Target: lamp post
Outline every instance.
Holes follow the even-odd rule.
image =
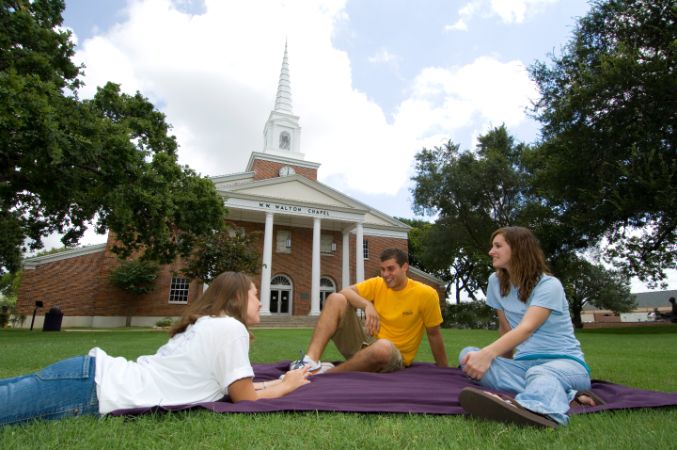
[[[32,317],[31,325],[30,329],[31,331],[33,330],[36,313],[38,308],[42,308],[43,306],[43,302],[38,300],[39,301],[35,301],[35,306],[34,311]]]

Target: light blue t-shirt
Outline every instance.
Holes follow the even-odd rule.
[[[518,289],[513,286],[507,296],[501,296],[499,279],[494,272],[489,279],[487,294],[487,304],[495,309],[503,311],[511,328],[515,328],[521,321],[526,311],[529,306],[537,306],[549,309],[551,312],[546,321],[528,338],[516,347],[513,359],[567,358],[576,360],[586,367],[579,341],[575,337],[568,304],[563,287],[558,279],[552,276],[544,274],[536,285],[531,294],[525,303],[519,300]]]

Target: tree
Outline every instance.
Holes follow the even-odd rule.
[[[631,311],[637,305],[630,292],[628,279],[622,273],[606,269],[600,265],[592,263],[585,259],[578,257],[572,257],[568,263],[561,266],[558,272],[565,289],[574,325],[578,328],[583,328],[581,316],[584,305],[589,304],[601,309],[607,309],[617,313]]]
[[[151,261],[131,260],[124,261],[110,273],[109,278],[112,285],[136,295],[142,295],[151,292],[154,288],[154,282],[157,278],[159,267],[156,263]]]
[[[67,246],[75,245],[91,223],[100,234],[109,229],[118,238],[113,249],[123,258],[140,252],[143,259],[170,262],[178,256],[188,256],[200,236],[222,228],[225,208],[211,181],[177,164],[177,145],[163,114],[155,109],[140,93],[132,96],[121,93],[118,85],[110,83],[99,89],[93,99],[82,101],[78,98],[80,68],[72,63],[73,47],[69,32],[61,29],[64,2],[60,0],[3,1],[0,10],[0,271],[19,269],[22,251],[42,248],[42,237],[55,232],[63,234],[62,242]]]
[[[677,63],[675,43],[677,39],[677,11],[672,0],[599,0],[593,2],[589,14],[580,20],[571,40],[564,48],[561,56],[553,57],[549,64],[538,62],[531,67],[531,74],[539,86],[542,97],[534,109],[535,116],[542,122],[543,143],[534,155],[534,186],[547,201],[548,207],[559,215],[559,220],[578,232],[582,249],[603,241],[605,258],[619,266],[626,275],[637,275],[641,280],[656,282],[664,278],[664,271],[677,265],[677,167]]]
[[[226,229],[199,237],[196,243],[197,250],[188,259],[182,273],[190,279],[198,279],[206,283],[211,282],[216,276],[225,271],[239,271],[252,274],[257,273],[260,259],[257,242],[260,237],[260,233],[252,233],[246,234],[242,229],[227,227]]]
[[[412,191],[415,212],[438,216],[437,220],[421,237],[422,244],[418,256],[427,268],[448,274],[446,278],[455,289],[458,304],[462,292],[466,292],[474,300],[476,293],[483,290],[490,272],[490,262],[487,255],[490,235],[498,227],[518,223],[529,224],[523,213],[528,202],[527,187],[521,160],[526,145],[516,144],[505,128],[501,126],[480,137],[476,152],[459,152],[459,146],[451,142],[431,150],[423,148],[416,156],[416,173],[413,179],[416,184]]]
[[[128,260],[122,261],[119,266],[112,270],[109,276],[109,280],[112,285],[128,292],[137,297],[150,292],[155,288],[154,282],[157,278],[159,269],[157,262],[137,259]],[[130,328],[132,320],[132,308],[133,304],[129,304],[127,309],[126,326]]]

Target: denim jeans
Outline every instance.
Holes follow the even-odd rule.
[[[0,380],[0,426],[27,421],[34,419],[54,419],[89,414],[98,414],[98,401],[96,392],[95,373],[95,358],[90,356],[77,356],[57,362],[33,374]]]
[[[515,393],[515,400],[525,408],[538,413],[546,415],[560,424],[565,426],[568,422],[567,412],[570,408],[569,404],[574,398],[577,392],[590,389],[591,385],[590,377],[586,369],[579,363],[573,360],[565,359],[515,360],[501,357],[497,357],[479,382],[483,386],[496,390]],[[465,347],[458,356],[460,362],[468,352],[479,351],[478,347]]]

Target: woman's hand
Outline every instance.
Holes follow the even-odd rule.
[[[461,362],[465,374],[473,380],[480,380],[489,369],[495,357],[483,349],[479,351],[467,353]]]
[[[256,400],[266,398],[270,399],[282,397],[292,392],[301,386],[310,382],[308,379],[310,373],[307,366],[294,370],[288,371],[285,375],[282,380],[275,380],[268,382],[253,383],[251,378],[244,378],[231,383],[228,387],[228,395],[233,402],[237,402],[245,400]]]
[[[311,374],[309,371],[309,366],[304,366],[300,368],[288,371],[284,376],[281,383],[285,388],[285,395],[295,390],[301,386],[311,382],[307,379]]]

